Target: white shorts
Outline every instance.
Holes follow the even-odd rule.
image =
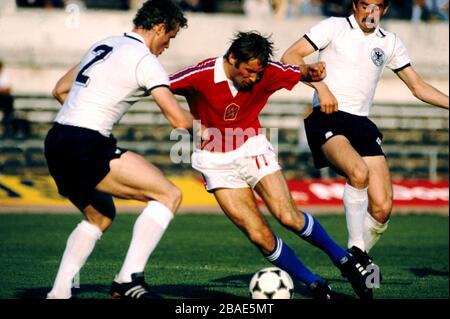
[[[259,181],[264,177],[277,171],[281,170],[277,157],[273,150],[272,146],[264,135],[259,135],[250,138],[240,147],[233,151],[221,153],[222,152],[213,152],[197,150],[192,154],[192,167],[201,173],[204,179],[207,191],[211,191],[217,188],[254,188]]]

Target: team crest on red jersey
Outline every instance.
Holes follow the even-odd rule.
[[[233,103],[226,107],[224,114],[224,120],[227,121],[231,121],[236,119],[237,117],[238,112],[240,108],[240,106],[236,104]]]

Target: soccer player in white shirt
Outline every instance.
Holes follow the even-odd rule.
[[[349,249],[360,261],[363,266],[373,265],[373,261],[367,254],[387,228],[392,208],[392,199],[393,195],[391,179],[387,163],[380,145],[382,137],[375,124],[368,119],[369,112],[372,105],[375,90],[384,68],[387,67],[394,71],[407,86],[415,97],[427,103],[448,109],[449,105],[448,96],[431,86],[418,75],[413,68],[405,47],[396,34],[386,31],[379,26],[379,21],[388,11],[389,0],[353,0],[353,15],[346,18],[328,18],[315,26],[284,53],[281,60],[285,63],[296,64],[304,64],[303,58],[318,50],[320,59],[326,63],[327,75],[323,82],[309,83],[315,90],[312,114],[305,119],[305,127],[316,168],[329,166],[347,178],[343,198],[349,235],[348,242]]]
[[[114,220],[115,212],[112,196],[142,201],[148,204],[135,222],[132,238],[125,260],[120,271],[113,282],[110,293],[114,298],[151,299],[160,297],[149,291],[144,279],[143,272],[148,259],[158,243],[181,202],[182,192],[166,178],[160,170],[135,153],[118,148],[116,139],[111,135],[112,129],[131,105],[141,97],[151,94],[165,116],[173,127],[191,128],[193,119],[190,113],[182,109],[169,89],[169,78],[157,58],[167,48],[180,29],[187,25],[187,21],[178,5],[168,0],[150,0],[145,2],[135,17],[133,31],[120,36],[109,37],[93,45],[78,64],[59,80],[53,92],[56,99],[63,105],[45,140],[45,153],[50,173],[55,180],[60,193],[68,198],[86,217],[69,236],[53,287],[47,297],[53,299],[70,298],[72,281],[92,252],[97,241]]]

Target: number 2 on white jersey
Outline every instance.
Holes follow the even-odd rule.
[[[93,53],[97,55],[83,67],[79,72],[76,78],[75,82],[83,86],[87,86],[89,83],[90,78],[88,76],[84,75],[84,71],[85,72],[96,63],[105,61],[109,56],[113,49],[114,48],[106,45],[100,45],[93,49]]]

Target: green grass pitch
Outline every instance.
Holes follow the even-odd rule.
[[[223,215],[191,215],[178,215],[172,222],[162,240],[150,259],[145,270],[146,279],[155,291],[170,299],[223,298],[248,298],[248,284],[253,273],[262,268],[271,266],[237,228]],[[448,241],[449,233],[448,217],[428,215],[392,216],[388,231],[371,253],[381,268],[383,276],[381,287],[374,292],[375,298],[384,299],[449,299]],[[2,214],[0,218],[0,299],[43,298],[51,288],[68,236],[82,215],[67,214],[47,215]],[[110,283],[119,269],[126,253],[136,215],[128,214],[119,214],[109,231],[104,234],[79,276],[80,288],[73,290],[75,298],[109,298],[108,291]],[[313,271],[329,280],[331,285],[341,298],[356,298],[349,283],[343,279],[324,253],[279,226],[273,218],[268,220],[276,233],[295,250],[301,258]],[[319,216],[319,220],[338,243],[344,246],[347,240],[344,216]],[[303,284],[295,282],[295,299],[309,299],[310,295]]]

